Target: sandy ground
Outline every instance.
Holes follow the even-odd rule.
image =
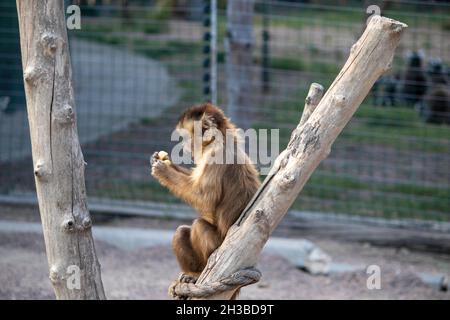
[[[333,257],[334,262],[362,265],[377,264],[381,269],[381,290],[368,290],[366,284],[368,275],[363,271],[347,272],[326,276],[313,276],[300,270],[283,258],[272,254],[263,254],[258,268],[262,271],[263,277],[258,284],[244,288],[241,295],[241,299],[450,299],[450,293],[440,291],[422,282],[416,274],[423,272],[434,274],[450,274],[450,257],[446,255],[439,256],[399,249],[374,247],[364,243],[337,242],[330,239],[311,239]],[[168,299],[167,288],[170,283],[178,274],[177,264],[169,246],[160,246],[130,251],[123,250],[97,240],[96,245],[97,253],[102,266],[102,273],[106,294],[109,299]],[[54,299],[50,283],[47,277],[48,273],[43,239],[40,235],[24,233],[0,233],[0,299]],[[180,222],[142,219],[115,219],[107,221],[96,221],[100,224],[116,227],[124,226],[131,227],[135,226],[153,228],[172,229]],[[36,216],[32,215],[19,220],[36,220]],[[2,218],[14,218],[5,213]]]

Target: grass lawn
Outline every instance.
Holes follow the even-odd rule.
[[[389,218],[411,218],[450,221],[450,187],[434,186],[432,181],[426,183],[418,178],[405,181],[378,181],[370,177],[364,179],[355,174],[351,175],[335,170],[320,165],[307,184],[293,207],[297,209],[339,212],[350,214],[378,216]],[[433,166],[434,162],[450,154],[450,126],[427,124],[422,122],[413,108],[404,106],[392,107],[374,107],[366,100],[360,107],[351,121],[338,138],[334,147],[341,145],[352,146],[357,149],[361,146],[376,146],[380,148],[387,148],[419,155],[427,159],[427,165]],[[295,98],[284,103],[266,107],[271,111],[272,118],[270,123],[257,123],[256,128],[262,128],[273,127],[273,123],[280,123],[284,125],[280,132],[280,151],[286,146],[292,130],[297,124],[300,113],[300,106],[306,94],[306,90],[299,90]],[[355,160],[359,169],[370,166],[361,160]],[[402,165],[394,162],[392,170],[401,170]],[[386,159],[387,164],[394,159]],[[448,171],[441,174],[448,175]]]

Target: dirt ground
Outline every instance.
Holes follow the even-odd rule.
[[[364,266],[375,264],[381,267],[381,290],[369,290],[366,285],[367,275],[364,270],[334,274],[329,276],[314,276],[298,269],[280,256],[269,254],[263,254],[258,267],[264,275],[259,283],[245,288],[241,292],[241,299],[450,299],[450,293],[441,291],[422,282],[416,274],[425,273],[437,275],[450,274],[450,256],[411,251],[404,249],[374,247],[366,243],[343,242],[311,235],[308,239],[313,241],[333,257],[333,262]],[[107,297],[111,299],[168,299],[167,288],[170,283],[178,274],[178,266],[169,246],[161,246],[130,251],[123,250],[96,240],[97,253],[102,267],[102,275]],[[48,272],[43,239],[41,235],[24,233],[0,233],[0,299],[55,299],[47,276]],[[106,225],[116,227],[128,227],[174,229],[181,221],[152,220],[139,218],[115,218],[102,221],[97,220],[95,225]],[[17,215],[14,211],[1,210],[0,218],[5,220],[38,221],[38,216],[36,210],[31,210],[26,214]],[[302,237],[302,235],[290,233],[290,237]],[[281,235],[279,230],[277,236]]]

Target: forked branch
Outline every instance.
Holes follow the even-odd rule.
[[[308,99],[301,121],[293,132],[288,147],[278,156],[270,173],[236,223],[230,228],[223,243],[209,258],[208,263],[195,285],[199,287],[219,282],[240,270],[254,267],[267,240],[296,198],[315,169],[329,154],[333,143],[355,112],[375,82],[390,66],[396,48],[406,25],[400,22],[377,15],[371,19],[365,31],[357,42],[352,46],[348,60],[314,111],[313,101]],[[231,290],[209,295],[207,299],[230,299],[237,288]],[[182,295],[182,285],[174,289]]]

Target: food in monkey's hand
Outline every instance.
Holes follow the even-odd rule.
[[[169,158],[168,153],[164,151],[160,151],[154,153],[151,159],[151,163],[152,167],[158,160],[161,161],[166,164],[169,165],[171,164],[171,162]]]
[[[164,151],[159,151],[158,154],[159,161],[160,160],[167,164],[171,164],[171,161],[169,159],[168,153]]]
[[[165,160],[169,160],[168,153],[164,151],[160,151],[159,153],[158,151],[158,157],[159,159],[164,161]]]

